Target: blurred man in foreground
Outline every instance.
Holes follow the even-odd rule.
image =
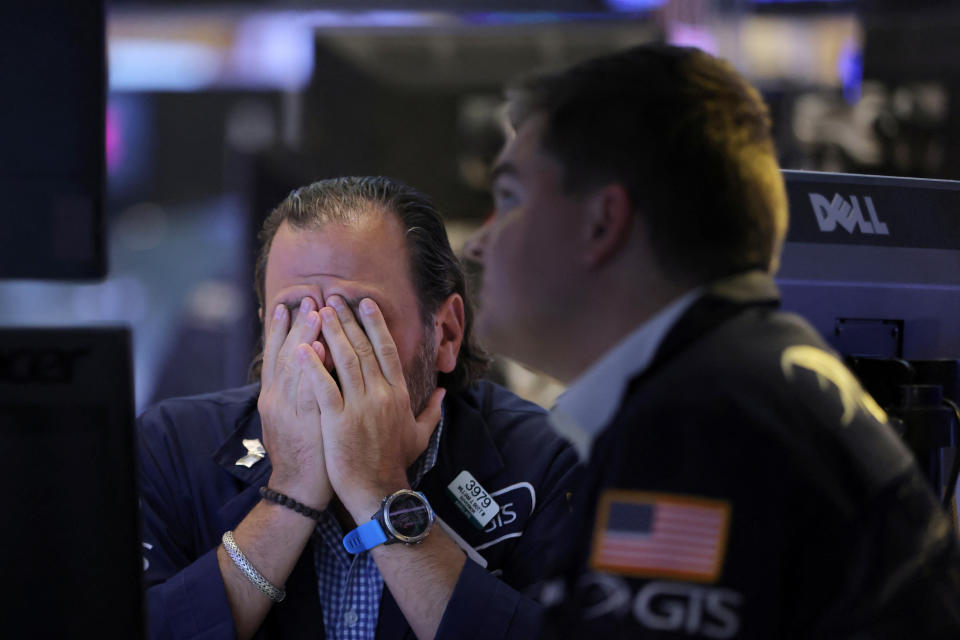
[[[243,388],[161,403],[140,417],[141,478],[148,613],[152,637],[379,638],[433,637],[438,631],[457,638],[482,627],[494,631],[530,613],[517,591],[550,573],[564,547],[576,454],[550,430],[543,411],[493,384],[478,381],[486,360],[471,339],[472,314],[460,265],[452,252],[439,214],[421,194],[388,178],[344,178],[319,182],[295,191],[271,213],[264,225],[255,281],[264,325],[264,350],[254,369],[261,382]]]
[[[786,196],[771,137],[768,111],[757,92],[727,64],[697,50],[650,45],[585,62],[560,73],[531,77],[511,89],[508,107],[514,130],[494,168],[496,215],[469,244],[467,253],[484,266],[478,328],[490,347],[570,383],[551,416],[589,461],[587,486],[578,493],[579,555],[570,565],[565,588],[554,621],[564,637],[843,638],[960,638],[960,574],[956,536],[904,445],[886,423],[886,416],[816,333],[801,318],[776,311],[779,297],[773,279],[787,226]],[[516,628],[517,638],[535,632]]]

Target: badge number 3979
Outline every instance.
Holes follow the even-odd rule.
[[[447,493],[458,507],[476,528],[483,528],[496,516],[500,508],[498,504],[472,475],[469,471],[465,470],[460,472],[457,476],[447,487]]]

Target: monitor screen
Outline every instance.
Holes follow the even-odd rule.
[[[0,234],[0,278],[73,279],[81,280],[102,278],[106,273],[103,207],[105,163],[105,101],[106,79],[103,2],[93,1],[58,0],[54,2],[8,2],[0,10],[0,33],[3,43],[0,65],[3,88],[0,103],[0,218],[4,223]]]
[[[0,573],[6,583],[3,628],[5,637],[75,637],[89,634],[106,638],[143,638],[141,582],[142,568],[135,469],[133,396],[130,335],[127,329],[1,329],[0,338],[0,462],[10,481],[4,501],[3,524],[0,528]]]
[[[785,309],[804,315],[842,355],[917,359],[960,358],[960,182],[796,171],[784,171],[790,207],[790,228],[777,277]]]

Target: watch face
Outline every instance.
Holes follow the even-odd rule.
[[[394,495],[386,506],[384,517],[392,533],[402,541],[407,542],[414,542],[423,538],[432,523],[433,517],[432,511],[426,500],[413,491],[406,491]]]

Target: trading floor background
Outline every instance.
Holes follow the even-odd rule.
[[[960,2],[693,0],[448,1],[191,2],[115,0],[106,12],[106,250],[108,277],[90,282],[0,280],[0,325],[129,325],[133,330],[136,410],[161,398],[243,384],[258,331],[251,278],[255,230],[267,212],[290,188],[323,177],[346,174],[390,174],[432,194],[447,217],[455,248],[490,211],[486,170],[501,141],[500,87],[520,69],[557,65],[643,41],[659,41],[695,45],[727,58],[764,92],[773,112],[781,162],[785,168],[960,179],[960,45],[953,36],[960,27]],[[499,373],[519,392],[548,405],[560,390],[559,385],[503,362]],[[0,30],[18,30],[15,11]],[[48,39],[50,56],[70,56]]]

